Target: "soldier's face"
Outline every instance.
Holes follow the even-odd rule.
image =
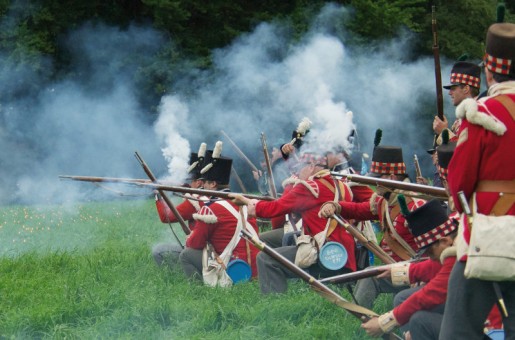
[[[467,85],[452,85],[449,91],[449,95],[450,95],[453,102],[453,105],[456,106],[460,104],[463,100],[470,97],[470,87]]]

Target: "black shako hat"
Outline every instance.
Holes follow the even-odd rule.
[[[446,179],[448,174],[448,167],[454,153],[456,146],[457,142],[448,142],[450,143],[440,145],[436,149],[438,161],[437,167],[440,177]]]
[[[403,160],[402,149],[401,147],[391,146],[383,146],[379,145],[374,148],[371,164],[369,176],[374,177],[380,177],[385,174],[406,175],[406,166]]]
[[[479,89],[481,81],[481,70],[480,66],[470,62],[463,61],[459,61],[454,64],[451,71],[450,80],[450,84],[442,87],[449,90],[453,86],[462,84],[471,86]]]
[[[439,239],[449,234],[458,228],[456,224],[449,218],[446,210],[437,199],[433,199],[405,216],[409,227],[414,237],[416,243],[420,249],[426,248],[428,247]]]
[[[228,185],[230,180],[231,171],[232,165],[232,158],[223,157],[221,156],[222,146],[222,142],[218,140],[213,151],[207,151],[200,174],[204,180],[209,181],[216,181],[220,185]]]

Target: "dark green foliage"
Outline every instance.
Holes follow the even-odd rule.
[[[123,30],[133,24],[149,26],[162,32],[166,39],[153,61],[140,67],[133,75],[140,93],[136,94],[148,112],[153,112],[162,95],[173,91],[178,79],[183,79],[190,68],[205,69],[210,68],[212,51],[229,44],[242,34],[252,31],[262,21],[287,23],[292,40],[301,38],[313,22],[313,18],[328,1],[314,0],[277,1],[273,0],[251,1],[120,0],[104,1],[98,0],[86,1],[72,0],[64,2],[55,0],[0,1],[0,54],[6,57],[7,68],[15,69],[28,67],[38,79],[49,81],[66,76],[69,71],[70,52],[63,38],[86,23],[103,23]],[[408,30],[416,34],[416,53],[408,58],[415,58],[431,54],[432,39],[431,26],[431,5],[425,0],[342,0],[335,2],[348,7],[349,13],[330,29],[340,38],[345,27],[346,43],[368,44],[398,36],[401,30]],[[465,51],[469,52],[471,60],[480,59],[484,51],[483,43],[487,27],[496,21],[496,0],[468,0],[464,1],[434,1],[437,9],[438,35],[441,56],[455,59]],[[504,21],[513,22],[514,0],[507,1]]]
[[[506,8],[504,3],[502,2],[497,5],[497,17],[496,21],[497,23],[501,23],[504,22],[505,12]]]

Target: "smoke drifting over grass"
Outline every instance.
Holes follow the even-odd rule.
[[[211,150],[217,140],[224,140],[219,130],[224,130],[257,165],[260,157],[260,132],[266,132],[269,147],[289,141],[292,132],[303,117],[308,117],[313,123],[309,137],[311,147],[327,150],[335,146],[349,147],[347,138],[352,129],[357,128],[362,151],[371,154],[374,131],[379,128],[383,129],[383,145],[403,145],[405,161],[409,166],[412,152],[423,153],[432,143],[430,119],[420,120],[420,115],[435,108],[433,59],[427,58],[410,62],[410,34],[401,32],[401,38],[354,48],[346,40],[349,33],[342,31],[342,22],[349,14],[345,8],[329,4],[313,21],[312,29],[301,40],[294,40],[288,27],[280,24],[262,23],[255,30],[236,39],[231,46],[214,51],[213,68],[207,71],[192,70],[191,84],[178,79],[174,93],[164,96],[159,107],[159,115],[154,123],[149,123],[147,114],[137,101],[133,73],[152,59],[164,41],[160,33],[148,28],[132,27],[125,30],[99,25],[87,24],[65,38],[70,54],[69,74],[58,82],[37,78],[21,65],[11,65],[6,56],[0,56],[0,88],[3,94],[0,109],[0,157],[0,203],[56,203],[85,197],[94,198],[102,193],[85,185],[58,181],[59,174],[119,177],[145,177],[132,155],[137,150],[160,177],[179,182],[184,178],[190,151],[197,152],[200,142],[206,142]],[[223,155],[235,158],[236,169],[242,174],[251,173],[246,164],[240,161],[228,143],[224,143]],[[445,82],[450,68],[444,60],[442,74]],[[452,105],[446,103],[448,117],[454,118]],[[42,59],[42,67],[50,67],[51,61]],[[420,157],[423,165],[430,161]]]

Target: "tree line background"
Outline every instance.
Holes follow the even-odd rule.
[[[78,28],[85,23],[103,23],[124,29],[133,24],[149,25],[164,34],[166,42],[152,58],[133,72],[134,81],[139,85],[139,99],[143,107],[152,115],[163,94],[171,92],[184,71],[184,60],[188,60],[189,66],[201,69],[209,68],[213,50],[226,46],[234,39],[264,21],[280,21],[290,23],[292,40],[301,37],[308,28],[311,16],[329,1],[309,0],[202,1],[198,0],[68,0],[14,1],[0,0],[1,29],[0,34],[0,55],[8,60],[11,67],[28,67],[44,79],[54,81],[72,72],[69,67],[70,54],[61,42],[66,33]],[[497,20],[497,0],[430,1],[418,0],[341,0],[332,2],[352,7],[352,14],[349,19],[341,22],[341,27],[351,34],[350,43],[361,44],[393,37],[404,27],[417,34],[418,39],[413,58],[432,54],[431,7],[435,4],[437,11],[439,45],[441,55],[455,60],[465,53],[472,59],[480,59],[484,51],[484,40],[487,27]],[[515,0],[507,0],[505,4],[505,21],[514,22]],[[0,94],[0,100],[6,96],[16,96],[18,91],[26,95],[30,88],[13,86],[11,90]],[[119,64],[119,68],[130,68],[132,63],[128,60]]]

